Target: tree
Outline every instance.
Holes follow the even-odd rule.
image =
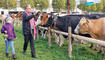
[[[70,0],[70,7],[72,11],[75,9],[76,4],[75,0]]]
[[[20,0],[20,5],[22,8],[26,8],[24,7],[28,4],[30,4],[33,9],[35,7],[35,3],[34,0]]]
[[[89,9],[87,8],[89,7],[84,4],[80,4],[79,6],[78,4],[78,8],[84,11],[88,11]]]
[[[3,7],[3,2],[4,1],[0,0],[0,7]]]
[[[56,10],[58,12],[62,11],[61,10],[61,9],[65,9],[66,5],[66,0],[53,0],[52,3],[52,5],[55,11]]]
[[[101,0],[103,1],[103,8],[102,12],[104,12],[105,14],[105,0]]]
[[[70,0],[70,10],[73,11],[76,7],[76,1],[74,0]],[[68,9],[68,5],[66,5],[66,9]],[[67,2],[68,0],[65,1]]]
[[[10,9],[18,7],[17,6],[17,1],[15,0],[8,0],[8,8]]]
[[[49,6],[49,0],[34,0],[36,4],[35,3],[35,7],[41,10],[42,12],[43,9],[47,9]]]
[[[94,4],[91,9],[92,9],[93,12],[96,12],[97,9],[96,4]]]
[[[98,3],[96,4],[97,8],[97,12],[99,12],[103,10],[103,1],[101,0],[101,3]]]
[[[39,8],[42,12],[43,9],[47,9],[49,6],[49,0],[22,0],[20,1],[21,3],[21,7],[24,8],[26,8],[24,7],[28,4],[30,4],[32,8]]]
[[[0,7],[6,8],[7,9],[16,8],[17,7],[17,3],[16,0],[0,0]]]
[[[85,5],[81,4],[78,6],[81,10],[85,11],[84,10],[84,8],[86,12],[87,11],[96,12],[105,11],[104,8],[105,10],[105,0],[101,0],[101,2],[100,3],[96,3],[92,6],[87,6],[84,4]]]

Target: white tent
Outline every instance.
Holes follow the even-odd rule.
[[[73,11],[76,12],[83,13],[81,12],[83,11],[78,8],[77,8]]]
[[[0,16],[3,12],[4,15],[7,15],[9,10],[5,9],[0,9]]]
[[[23,8],[19,7],[18,8],[17,6],[16,11],[25,11]]]

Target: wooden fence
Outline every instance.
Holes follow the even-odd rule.
[[[70,26],[68,29],[68,33],[60,31],[59,31],[52,29],[39,26],[37,28],[37,38],[39,41],[39,36],[38,29],[41,29],[48,30],[48,39],[49,47],[51,47],[51,33],[49,32],[55,32],[53,33],[61,34],[67,36],[68,36],[68,55],[71,59],[72,57],[72,46],[71,41],[72,41],[71,37],[76,38],[81,40],[86,41],[93,43],[98,44],[102,46],[105,46],[105,41],[95,39],[81,36],[80,35],[76,35],[71,33],[72,30]]]

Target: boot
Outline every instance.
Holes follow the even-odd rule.
[[[32,55],[32,58],[38,58],[38,56]]]
[[[25,55],[25,51],[21,52]]]
[[[14,53],[13,55],[13,59],[16,59],[16,55]]]
[[[6,57],[9,58],[9,54],[7,53],[6,52]]]
[[[32,56],[32,58],[38,58],[38,56]]]

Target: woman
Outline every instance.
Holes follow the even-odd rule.
[[[37,58],[37,55],[36,57],[35,52],[34,43],[36,32],[35,26],[36,28],[35,20],[34,19],[36,14],[32,14],[32,10],[30,5],[27,5],[25,9],[25,11],[22,15],[23,20],[22,24],[23,30],[24,40],[23,53],[24,55],[27,49],[28,43],[30,40],[31,53],[31,54],[33,58]]]

